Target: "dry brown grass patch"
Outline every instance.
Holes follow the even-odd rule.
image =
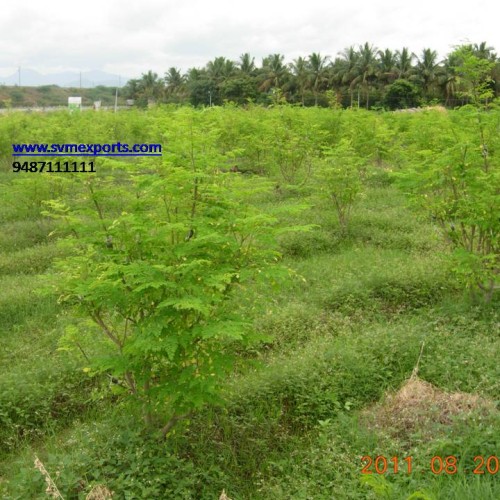
[[[444,427],[452,425],[456,420],[463,420],[473,415],[486,416],[496,411],[494,403],[477,395],[461,392],[455,392],[451,393],[441,390],[416,376],[411,376],[396,393],[386,395],[384,399],[365,412],[362,419],[370,429],[383,432],[395,438],[408,438],[412,435],[418,434],[421,439],[427,440],[436,436]]]
[[[113,494],[113,492],[111,491],[106,487],[102,485],[97,485],[92,488],[92,489],[88,494],[86,497],[86,500],[106,500],[112,498]]]
[[[443,113],[447,113],[448,111],[444,106],[440,105],[433,105],[435,106],[416,107],[412,108],[400,109],[394,110],[397,112],[412,113],[416,113],[426,111],[437,111]]]

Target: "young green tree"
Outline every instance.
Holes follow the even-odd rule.
[[[283,183],[287,185],[300,187],[306,184],[311,177],[313,160],[317,155],[318,147],[322,134],[317,124],[313,122],[310,114],[300,113],[301,109],[296,109],[287,105],[283,105],[272,111],[270,123],[270,132],[267,140],[267,144],[270,154],[271,165],[269,169],[273,174],[273,166]]]
[[[342,233],[347,231],[351,210],[361,190],[361,186],[359,170],[362,163],[360,158],[353,149],[350,143],[343,138],[334,148],[327,148],[323,150],[324,157],[319,161],[317,178],[320,183],[320,188],[322,193],[333,206],[336,212]]]
[[[415,85],[408,81],[400,79],[398,79],[389,86],[386,94],[384,100],[385,105],[391,110],[414,107],[418,106],[419,96],[418,90]]]
[[[90,178],[80,199],[65,203],[56,200],[49,204],[49,212],[70,224],[74,237],[65,240],[69,256],[59,263],[57,281],[61,302],[73,307],[82,318],[81,328],[71,327],[62,344],[84,353],[89,371],[112,375],[116,388],[121,388],[140,406],[147,426],[166,435],[177,421],[208,402],[217,402],[222,378],[230,369],[235,356],[235,343],[249,343],[256,338],[250,326],[242,317],[244,289],[263,277],[271,282],[284,273],[275,267],[280,258],[275,242],[277,219],[252,207],[247,201],[256,187],[237,174],[218,174],[215,167],[223,160],[214,147],[219,130],[212,125],[210,114],[181,109],[171,120],[169,149],[164,165],[156,166],[158,174],[139,175],[121,176],[119,184],[112,179]],[[231,300],[237,294],[240,301]]]
[[[403,185],[422,209],[427,212],[438,226],[452,250],[456,273],[466,286],[474,292],[481,291],[486,301],[491,299],[497,284],[500,267],[500,250],[498,237],[500,226],[498,208],[500,204],[500,163],[498,155],[500,140],[498,133],[498,112],[486,113],[481,109],[468,105],[455,112],[452,120],[446,117],[438,117],[436,113],[424,115],[420,118],[431,139],[424,145],[411,146],[407,152],[409,164],[399,176]],[[419,132],[416,128],[413,135]]]
[[[476,106],[480,106],[486,103],[494,97],[494,88],[493,81],[491,77],[492,71],[495,65],[495,62],[477,55],[471,46],[467,45],[460,47],[453,52],[452,55],[457,64],[454,69],[459,78],[460,86],[459,95],[466,98],[468,102]]]

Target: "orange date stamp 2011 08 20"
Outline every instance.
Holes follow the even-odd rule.
[[[382,455],[374,457],[366,455],[361,458],[362,474],[369,474],[404,473],[409,474],[414,472],[413,459],[410,455],[402,459],[396,456],[388,458]],[[474,457],[473,463],[460,468],[463,471],[469,471],[475,474],[480,475],[489,474],[493,475],[498,473],[500,468],[500,459],[497,455],[486,456],[484,457],[479,455]],[[453,475],[459,472],[459,460],[456,456],[451,455],[442,457],[438,456],[433,456],[428,463],[428,470],[436,475],[443,474]]]

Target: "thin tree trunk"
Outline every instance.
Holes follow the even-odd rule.
[[[161,432],[162,439],[165,439],[168,433],[175,425],[178,421],[189,417],[192,414],[190,412],[180,415],[174,415],[165,425],[162,429]]]
[[[152,428],[153,424],[153,415],[151,409],[151,403],[149,394],[150,386],[150,370],[148,369],[149,372],[146,380],[144,384],[144,391],[146,399],[144,406],[144,418],[145,424],[147,428]]]

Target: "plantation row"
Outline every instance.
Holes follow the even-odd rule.
[[[164,161],[145,160],[130,167],[135,172],[161,173],[163,168],[170,168],[169,175],[183,183],[195,182],[189,190],[197,190],[203,177],[230,170],[258,174],[255,185],[264,178],[273,179],[275,192],[300,189],[313,190],[330,200],[342,227],[347,227],[350,208],[359,194],[362,180],[365,176],[387,174],[387,169],[436,223],[452,247],[462,252],[459,267],[468,286],[478,286],[488,294],[495,287],[498,247],[497,235],[499,119],[497,110],[485,111],[467,106],[456,112],[425,112],[417,115],[371,114],[358,111],[300,110],[284,106],[275,109],[254,108],[242,109],[227,107],[195,112],[188,109],[167,108],[149,114],[133,113],[72,116],[67,114],[55,114],[38,117],[12,115],[0,124],[0,149],[9,152],[12,142],[102,143],[114,141],[164,144]],[[4,194],[16,216],[36,216],[44,200],[58,197],[75,183],[75,179],[41,177],[34,179],[18,176],[11,189]],[[35,182],[37,199],[26,194],[25,184]],[[189,168],[192,179],[186,178],[179,167]],[[111,160],[103,160],[103,165],[121,165]],[[106,189],[116,190],[115,186],[106,184]],[[9,220],[9,213],[4,213],[3,220]],[[379,166],[376,170],[366,168],[373,165]],[[209,178],[206,187],[214,180]]]
[[[498,368],[499,338],[497,308],[500,112],[468,106],[451,112],[373,113],[362,110],[302,109],[282,105],[272,108],[224,106],[202,110],[168,107],[141,112],[28,115],[10,114],[0,121],[0,149],[7,152],[14,143],[162,143],[164,157],[135,160],[96,159],[96,173],[13,173],[10,159],[0,164],[0,337],[2,341],[0,384],[0,494],[6,498],[44,498],[44,477],[33,468],[34,454],[40,457],[66,498],[82,498],[98,485],[114,491],[117,498],[215,498],[224,488],[231,498],[405,498],[415,493],[428,498],[497,498],[499,491],[493,475],[477,478],[464,468],[474,457],[498,455]],[[397,415],[399,410],[372,407],[388,389],[397,390],[414,370],[420,352],[419,376],[446,392],[480,393],[469,406],[445,407],[452,420],[429,414],[409,422],[406,416],[384,427],[383,411]],[[361,455],[402,456],[402,449],[423,469],[433,456],[459,456],[461,470],[456,476],[390,475],[361,481]],[[457,393],[447,399],[455,401],[465,397]]]

